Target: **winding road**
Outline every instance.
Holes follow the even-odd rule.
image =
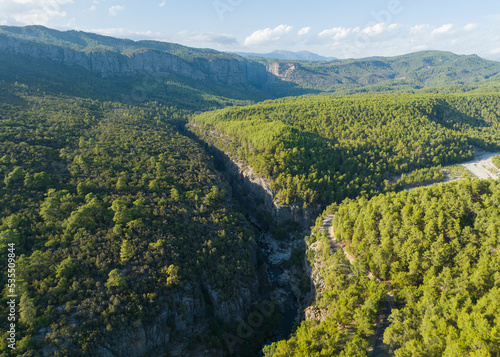
[[[380,311],[375,332],[371,339],[373,348],[369,353],[369,357],[377,357],[392,356],[389,346],[383,343],[383,337],[385,330],[389,325],[388,319],[394,307],[394,295],[388,291],[384,305]],[[500,155],[499,153],[477,151],[474,160],[460,164],[462,166],[478,178],[483,179],[500,179],[500,170],[493,164],[492,159],[495,156]],[[328,231],[328,236],[331,247],[331,254],[334,254],[337,250],[341,249],[348,260],[352,264],[356,258],[348,253],[345,248],[335,237],[332,224],[334,215],[328,215],[323,221],[319,231]],[[370,279],[374,279],[379,283],[386,283],[389,287],[389,283],[380,281],[373,273],[368,271],[366,274]]]

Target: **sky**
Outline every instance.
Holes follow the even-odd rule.
[[[22,26],[37,24],[60,30],[80,30],[136,40],[146,39],[178,43],[193,47],[211,48],[229,52],[256,52],[263,53],[279,50],[299,51],[306,50],[325,56],[341,58],[358,58],[374,56],[390,56],[425,50],[442,50],[462,54],[477,54],[484,58],[500,60],[500,0],[473,1],[441,0],[286,0],[91,0],[0,0],[0,25]]]

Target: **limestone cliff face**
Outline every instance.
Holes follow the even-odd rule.
[[[273,224],[280,225],[288,221],[292,221],[298,224],[301,229],[308,230],[314,223],[314,219],[320,212],[320,206],[315,209],[304,209],[297,205],[283,205],[276,202],[276,192],[272,190],[270,182],[255,173],[252,168],[234,158],[232,158],[215,146],[209,146],[210,150],[221,168],[232,182],[233,189],[237,191],[235,194],[240,196],[240,199],[248,204],[247,211],[251,212],[255,215],[270,215]]]
[[[291,79],[298,69],[299,68],[297,64],[288,62],[276,62],[272,63],[268,63],[265,70],[277,78],[281,79],[286,81],[287,80],[291,81]]]
[[[248,84],[259,87],[266,83],[268,76],[265,66],[257,63],[244,60],[216,58],[212,59],[196,58],[192,61],[187,61],[177,56],[161,51],[150,49],[145,49],[127,56],[114,51],[94,52],[88,53],[67,48],[18,39],[0,34],[0,51],[15,54],[27,55],[36,58],[52,60],[68,66],[80,66],[92,72],[105,76],[120,74],[132,74],[140,72],[155,73],[170,73],[187,77],[196,80],[208,80],[229,86],[243,86]]]
[[[153,355],[165,355],[173,357],[224,356],[223,349],[209,350],[199,344],[193,349],[189,342],[196,339],[210,334],[210,323],[213,318],[208,312],[207,304],[211,304],[216,317],[230,326],[235,326],[238,321],[245,318],[251,306],[255,304],[258,292],[258,282],[255,278],[248,287],[240,290],[238,296],[233,299],[222,299],[217,292],[204,282],[200,282],[203,287],[198,286],[194,288],[188,285],[182,294],[176,294],[173,300],[174,306],[165,305],[165,308],[152,324],[129,327],[116,332],[104,343],[97,347],[96,355],[107,357],[129,357]],[[205,297],[200,293],[202,289],[206,292]],[[209,301],[204,301],[207,296]]]

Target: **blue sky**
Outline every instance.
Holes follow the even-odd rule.
[[[0,24],[17,26],[39,24],[62,30],[74,29],[136,40],[151,39],[179,43],[194,47],[208,47],[224,51],[269,52],[276,49],[293,51],[308,50],[322,55],[343,58],[355,58],[373,56],[388,56],[424,50],[446,50],[461,54],[477,54],[486,58],[500,60],[500,2],[496,0],[462,2],[455,0],[311,0],[307,1],[259,0],[86,0],[0,0]]]

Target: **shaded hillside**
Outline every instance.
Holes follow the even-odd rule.
[[[97,355],[136,356],[178,350],[183,355],[199,355],[198,348],[223,351],[221,334],[246,314],[259,295],[255,263],[256,247],[254,237],[256,232],[232,200],[229,185],[211,164],[210,158],[201,147],[178,132],[177,125],[188,115],[187,111],[171,107],[134,107],[122,104],[62,95],[47,95],[21,84],[14,85],[0,84],[0,246],[5,252],[9,244],[15,244],[17,289],[20,313],[16,328],[18,345],[13,355],[93,356]],[[0,317],[6,321],[7,307],[5,302],[0,310]],[[0,274],[2,286],[7,284],[7,270]],[[0,349],[7,352],[6,341],[3,337]],[[7,254],[2,254],[1,263],[7,266]],[[6,334],[5,323],[1,331],[2,336]]]
[[[155,102],[192,110],[209,110],[234,105],[247,105],[269,97],[265,94],[254,89],[242,90],[208,81],[197,81],[184,76],[165,73],[138,73],[128,76],[118,74],[104,78],[100,75],[77,66],[64,66],[50,59],[36,59],[28,55],[0,53],[0,80],[6,83],[18,83],[27,85],[44,93],[54,95],[64,94],[96,99],[112,100],[134,105],[143,105],[149,102]]]

